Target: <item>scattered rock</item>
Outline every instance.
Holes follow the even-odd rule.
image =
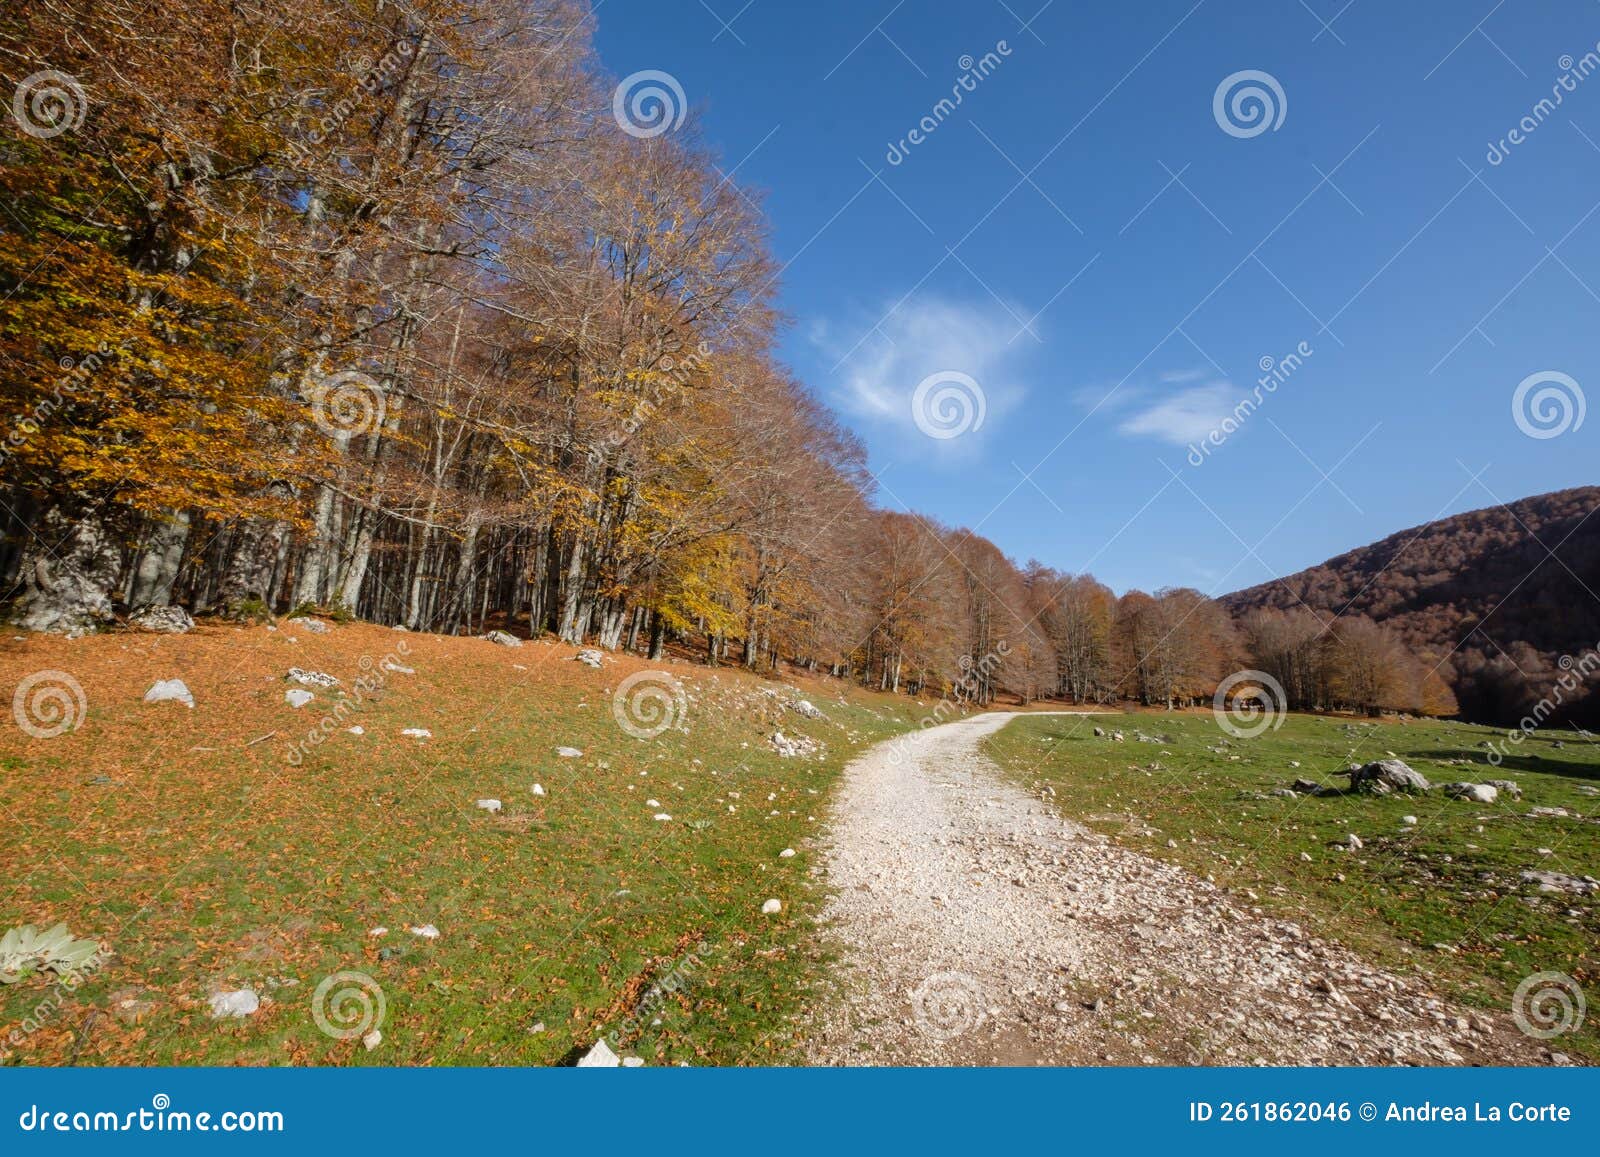
[[[1451,798],[1481,803],[1494,803],[1498,797],[1498,789],[1486,783],[1478,784],[1460,782],[1443,785],[1442,791]]]
[[[592,1049],[577,1061],[576,1067],[620,1067],[621,1063],[620,1059],[608,1046],[604,1040],[599,1040]]]
[[[633,1068],[644,1067],[645,1063],[644,1059],[636,1056],[630,1056],[622,1059],[621,1063],[623,1067]]]
[[[1403,815],[1401,821],[1403,825],[1410,826],[1415,826],[1419,823],[1417,815]]]
[[[181,679],[159,680],[145,692],[144,702],[149,703],[168,701],[180,702],[192,709],[195,704],[193,695]]]
[[[782,908],[781,901],[775,898],[771,898],[764,903],[761,910],[763,914],[775,914],[780,912]]]
[[[1102,738],[1105,737],[1106,733],[1102,727],[1097,726],[1092,729],[1093,735],[1098,738]]]
[[[1523,794],[1519,785],[1514,781],[1501,779],[1483,781],[1488,785],[1512,799],[1521,799]]]
[[[248,989],[220,991],[212,994],[209,999],[212,1019],[239,1018],[254,1015],[260,1008],[260,997],[252,990]]]
[[[401,735],[407,737],[418,739],[427,739],[432,737],[431,730],[419,728],[408,728],[402,730]]]
[[[779,858],[791,858],[796,854],[793,848],[787,848],[779,853]]]
[[[484,635],[483,639],[493,644],[508,647],[521,647],[523,644],[521,639],[506,632],[498,630],[493,630]]]
[[[1362,840],[1355,833],[1349,833],[1342,841],[1338,841],[1336,845],[1352,851],[1361,849],[1364,845]]]
[[[825,719],[824,713],[807,700],[803,699],[796,699],[789,705],[795,712],[808,719]]]
[[[146,999],[149,993],[136,987],[124,987],[110,993],[107,998],[111,1013],[119,1022],[128,1025],[137,1024],[156,1008],[155,1001]]]
[[[670,814],[663,812],[659,812],[654,815],[654,820],[664,822],[672,821],[672,817]]]
[[[297,667],[291,667],[285,676],[288,680],[305,686],[326,689],[337,687],[340,681],[335,677],[322,672],[304,670]]]
[[[387,935],[389,929],[385,926],[376,926],[369,931],[368,936],[378,938]]]
[[[330,629],[328,624],[318,619],[303,617],[295,617],[287,620],[284,626],[300,628],[310,633],[319,635],[328,633]]]
[[[1573,814],[1563,807],[1553,807],[1537,806],[1530,809],[1529,814],[1531,816],[1546,818],[1568,818]]]
[[[151,632],[173,634],[182,634],[194,629],[194,620],[184,608],[174,605],[150,605],[137,610],[129,617],[128,624],[131,628]]]
[[[1557,872],[1538,870],[1524,870],[1520,877],[1523,882],[1537,885],[1539,891],[1545,893],[1555,893],[1588,894],[1600,890],[1600,882],[1593,877],[1587,876],[1581,878]]]
[[[545,788],[541,784],[535,783],[531,790],[533,795],[537,797],[543,797],[547,795]]]
[[[1420,793],[1428,791],[1430,787],[1428,780],[1399,759],[1385,759],[1349,769],[1342,773],[1350,777],[1352,789],[1364,794],[1384,795],[1391,792]]]
[[[604,655],[601,651],[590,648],[580,649],[573,657],[574,660],[594,669],[598,669],[602,667]]]
[[[413,926],[408,929],[414,936],[426,939],[436,939],[440,937],[440,932],[434,924],[429,923],[421,926]]]
[[[781,731],[774,733],[769,742],[773,749],[782,757],[810,756],[818,750],[817,742],[805,736],[785,737]]]
[[[487,798],[476,800],[475,806],[492,814],[499,814],[502,810],[502,803],[499,799]]]
[[[284,697],[286,702],[290,707],[298,709],[313,701],[315,697],[313,693],[303,689],[293,688],[286,691]]]
[[[582,757],[583,753],[581,749],[565,746],[560,746],[555,748],[555,754],[561,758],[578,758]]]
[[[374,1028],[363,1035],[361,1038],[362,1043],[368,1052],[374,1050],[382,1043],[383,1037],[380,1029]]]

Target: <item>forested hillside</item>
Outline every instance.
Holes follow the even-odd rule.
[[[1171,704],[1201,701],[1254,656],[1221,607],[1191,589],[1116,595],[1090,578],[1016,566],[984,538],[875,507],[861,443],[774,358],[778,277],[757,195],[725,175],[659,77],[606,78],[591,46],[587,7],[567,0],[311,0],[295,5],[46,0],[0,14],[0,68],[19,100],[0,145],[0,493],[5,501],[0,589],[22,627],[70,633],[97,629],[152,607],[249,619],[305,608],[449,634],[502,629],[660,656],[670,643],[755,669],[790,661],[885,688],[989,702],[996,693]],[[1439,704],[1388,638],[1358,622],[1326,635],[1318,705],[1422,709]],[[1380,681],[1356,673],[1374,657],[1393,670]]]
[[[1271,608],[1292,616],[1363,615],[1391,626],[1414,649],[1430,657],[1452,684],[1464,716],[1478,721],[1514,723],[1552,690],[1568,665],[1596,647],[1600,634],[1600,523],[1590,518],[1600,504],[1600,487],[1586,487],[1539,496],[1444,519],[1399,533],[1283,579],[1226,596],[1222,602],[1238,615]],[[1588,688],[1584,696],[1557,704],[1555,718],[1589,724],[1600,722],[1600,699]]]

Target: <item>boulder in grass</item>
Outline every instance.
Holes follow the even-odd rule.
[[[1487,804],[1496,802],[1499,793],[1497,788],[1487,783],[1471,783],[1461,782],[1444,785],[1442,789],[1449,798]]]
[[[208,997],[213,1019],[240,1018],[254,1015],[260,1008],[260,998],[252,989],[243,989],[230,991],[219,991]]]
[[[579,649],[573,660],[595,669],[599,669],[603,662],[603,655],[600,651],[590,648]]]
[[[1512,799],[1522,799],[1522,791],[1519,784],[1514,781],[1501,779],[1483,781],[1488,785],[1495,788],[1501,793]]]
[[[331,629],[327,623],[317,619],[302,617],[295,617],[287,620],[284,626],[301,629],[313,634],[326,634]]]
[[[313,693],[304,689],[295,688],[285,691],[285,702],[292,708],[298,709],[312,702],[315,697]]]
[[[127,622],[130,627],[139,630],[158,633],[177,634],[187,633],[195,627],[194,620],[184,608],[173,605],[149,605],[134,611]]]
[[[149,703],[168,701],[180,702],[192,709],[195,704],[193,695],[181,679],[158,680],[147,691],[144,697],[144,702]]]
[[[1342,773],[1350,777],[1352,789],[1363,794],[1383,795],[1395,792],[1418,794],[1428,791],[1430,787],[1428,780],[1399,759],[1386,759],[1353,767]]]
[[[484,640],[500,646],[511,647],[519,647],[523,645],[521,639],[504,631],[494,629],[483,636]]]
[[[598,1040],[590,1051],[576,1061],[576,1067],[620,1067],[622,1062],[620,1058],[610,1049],[604,1040]]]

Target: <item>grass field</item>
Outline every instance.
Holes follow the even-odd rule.
[[[828,717],[807,720],[781,705],[794,691],[735,671],[608,658],[600,671],[571,661],[575,648],[533,643],[517,648],[347,624],[320,636],[281,622],[276,629],[208,624],[181,638],[117,634],[82,639],[8,638],[0,647],[4,693],[38,671],[69,675],[82,690],[74,729],[49,739],[26,735],[9,714],[0,728],[0,928],[65,921],[75,935],[100,940],[114,955],[70,992],[43,973],[0,988],[0,1057],[10,1064],[552,1064],[614,1032],[617,1051],[652,1063],[769,1063],[791,1058],[795,1014],[821,961],[805,938],[815,906],[808,849],[835,778],[853,751],[914,724],[916,704],[810,680],[801,689]],[[652,738],[635,738],[614,717],[612,692],[628,674],[658,669],[681,681],[683,700],[665,702],[677,725]],[[297,710],[284,703],[290,666],[332,674],[343,684]],[[247,986],[263,999],[259,1013],[213,1020],[208,997]],[[826,744],[818,756],[781,758],[765,740],[777,729]],[[141,701],[154,680],[183,678],[197,704]],[[382,1040],[375,1048],[319,1030],[316,1010],[340,1033],[373,1027],[382,992]],[[343,699],[324,742],[308,747],[302,738]],[[436,940],[407,931],[433,924]],[[500,799],[499,815],[475,804]]]
[[[1207,713],[1146,713],[1080,719],[1040,716],[1016,721],[988,741],[989,753],[1018,781],[1052,799],[1060,811],[1143,852],[1181,864],[1274,912],[1289,914],[1397,971],[1421,974],[1464,1003],[1509,1012],[1517,985],[1533,972],[1566,972],[1591,994],[1600,993],[1600,896],[1542,892],[1519,878],[1524,869],[1600,877],[1600,746],[1570,732],[1541,733],[1514,749],[1498,769],[1487,764],[1484,743],[1505,733],[1448,722],[1287,717],[1280,728],[1251,739],[1230,737]],[[1486,805],[1450,799],[1437,790],[1421,796],[1271,795],[1301,777],[1342,788],[1349,783],[1335,771],[1395,754],[1434,783],[1514,779],[1525,794]],[[1552,1048],[1600,1059],[1600,1016],[1594,1009],[1581,1030],[1550,1042]],[[1566,809],[1569,817],[1534,815],[1538,807]],[[1353,832],[1363,843],[1359,850],[1336,846]]]

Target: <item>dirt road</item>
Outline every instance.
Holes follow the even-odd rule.
[[[813,1064],[1549,1064],[1549,1049],[1518,1031],[1510,1017],[1451,1007],[1415,980],[1396,977],[1173,866],[1118,847],[1009,783],[979,750],[980,741],[1014,717],[997,712],[934,728],[875,748],[847,768],[823,861],[828,894],[826,929],[845,953],[835,990],[819,1001],[810,1027]]]

